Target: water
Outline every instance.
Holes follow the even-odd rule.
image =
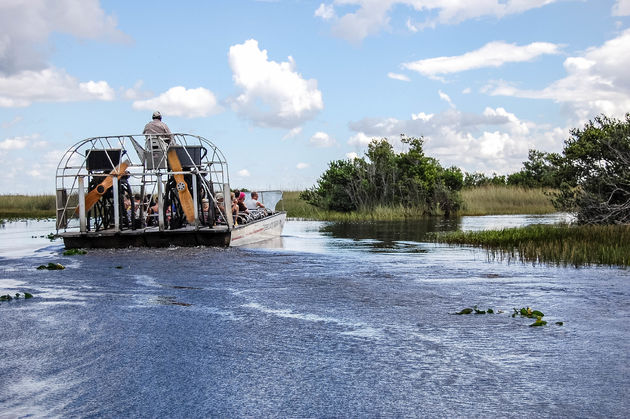
[[[451,417],[455,416],[626,417],[630,407],[629,270],[602,267],[564,268],[489,260],[484,250],[436,245],[422,241],[427,231],[486,228],[556,221],[564,216],[543,217],[513,216],[508,217],[468,217],[450,221],[438,220],[407,226],[380,223],[348,225],[300,221],[288,221],[282,238],[255,248],[239,249],[194,248],[95,250],[83,256],[62,257],[62,244],[40,237],[54,230],[52,222],[6,223],[0,230],[0,294],[28,291],[35,298],[0,303],[0,416],[281,417]],[[533,319],[511,318],[512,307],[530,306],[544,312],[548,327],[530,328]],[[449,314],[473,305],[505,311],[501,314],[457,316]],[[35,266],[57,261],[67,267],[62,271],[37,271]]]

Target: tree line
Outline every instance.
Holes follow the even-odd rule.
[[[512,174],[487,176],[480,173],[465,173],[457,167],[443,168],[436,159],[425,155],[422,138],[403,137],[402,142],[408,146],[408,151],[396,152],[386,139],[373,139],[363,157],[332,161],[313,187],[303,192],[300,197],[316,207],[337,211],[369,211],[377,206],[390,207],[402,206],[412,208],[425,215],[450,214],[456,212],[461,206],[460,189],[489,185],[511,185],[532,188],[549,188],[550,198],[557,209],[575,213],[579,224],[630,224],[630,112],[621,120],[601,115],[589,121],[581,128],[572,129],[561,153],[549,153],[531,149],[521,170]]]

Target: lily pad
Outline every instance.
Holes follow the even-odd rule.
[[[535,322],[530,325],[530,327],[533,327],[544,326],[548,323],[545,321],[541,319],[543,318],[539,316]]]

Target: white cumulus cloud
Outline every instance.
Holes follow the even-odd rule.
[[[465,113],[452,108],[438,114],[429,114],[422,112],[413,115],[407,121],[394,118],[367,118],[350,124],[350,128],[357,133],[348,143],[360,150],[364,149],[372,138],[387,138],[396,149],[405,147],[400,143],[400,134],[416,137],[424,137],[426,154],[438,159],[443,166],[456,165],[467,171],[511,173],[519,169],[527,157],[528,149],[533,148],[546,151],[559,151],[568,133],[568,129],[539,126],[533,123],[519,119],[515,114],[503,108],[487,108],[480,114]]]
[[[209,90],[202,87],[191,89],[187,89],[182,86],[177,86],[171,88],[157,97],[145,100],[134,101],[132,105],[134,109],[143,110],[159,110],[165,115],[186,117],[187,118],[206,117],[220,112],[221,108],[217,103],[215,95]]]
[[[17,150],[25,148],[31,141],[33,137],[25,136],[23,137],[18,137],[8,138],[0,142],[0,150]]]
[[[0,107],[25,107],[34,102],[62,102],[96,100],[111,101],[115,96],[114,90],[104,81],[96,81],[81,82],[68,74],[63,70],[50,67],[40,71],[26,70],[7,76],[0,76]]]
[[[117,41],[128,41],[129,38],[118,29],[116,19],[102,10],[99,0],[21,0],[0,1],[0,69],[0,73],[11,74],[26,70],[41,70],[47,67],[46,59],[48,54],[52,49],[49,43],[49,37],[53,32],[67,34],[83,39],[101,39]]]
[[[321,18],[325,20],[329,20],[334,18],[335,16],[334,7],[331,5],[327,5],[323,3],[322,3],[315,12],[314,15]]]
[[[248,177],[250,176],[250,172],[246,169],[242,169],[237,172],[238,176],[243,177]]]
[[[316,147],[325,148],[334,146],[336,144],[336,140],[328,135],[327,133],[321,132],[316,132],[309,140],[309,144]]]
[[[412,62],[403,63],[402,67],[419,73],[426,76],[435,78],[441,75],[455,73],[487,67],[499,67],[507,63],[531,61],[544,54],[559,54],[559,46],[555,44],[544,42],[536,42],[521,46],[500,41],[493,41],[476,50],[457,56],[447,56],[425,59]]]
[[[288,62],[276,62],[268,59],[267,50],[260,50],[256,40],[250,39],[243,43],[231,46],[229,52],[229,64],[232,70],[234,83],[244,91],[232,102],[233,109],[246,118],[260,126],[292,129],[301,125],[306,121],[312,118],[323,109],[323,100],[315,79],[304,79],[301,74],[296,71],[296,64],[292,57],[288,56]]]
[[[297,169],[300,170],[304,169],[309,167],[309,163],[299,162],[296,166]]]
[[[366,146],[371,142],[372,138],[368,136],[364,133],[364,132],[360,131],[358,132],[353,137],[352,135],[348,141],[348,145],[354,146],[358,148],[361,148]]]

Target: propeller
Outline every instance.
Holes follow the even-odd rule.
[[[183,210],[188,222],[193,225],[195,221],[193,198],[189,190],[183,174],[179,173],[180,174],[173,174],[176,182],[179,199]],[[170,148],[168,152],[168,162],[172,171],[175,172],[182,172],[182,166],[175,148]]]
[[[124,175],[126,170],[129,165],[129,161],[124,161],[115,167],[104,179],[97,187],[91,190],[85,197],[85,212],[89,211],[99,200],[103,196],[107,190],[112,187],[113,183],[114,175],[118,180]],[[78,206],[75,211],[75,214],[78,214],[79,210]]]

